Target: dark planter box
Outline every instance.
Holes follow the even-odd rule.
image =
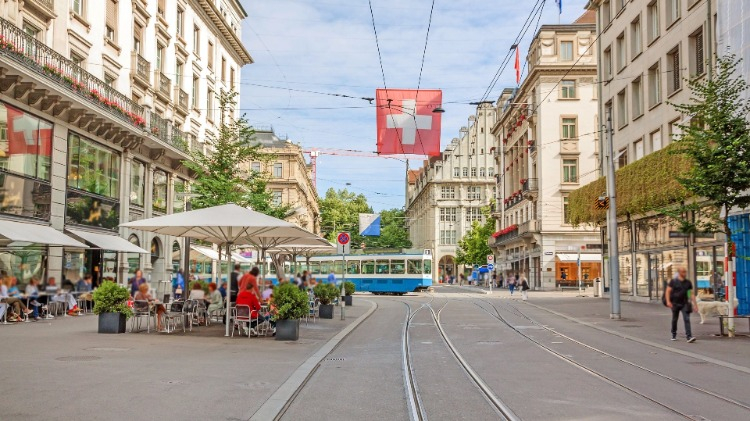
[[[320,305],[319,308],[319,314],[320,318],[325,319],[333,319],[334,311],[334,307],[331,303],[327,305]]]
[[[277,320],[276,325],[276,340],[295,341],[299,339],[299,320]]]
[[[126,333],[126,316],[121,313],[101,313],[98,318],[98,333]]]
[[[352,306],[353,304],[353,298],[351,295],[347,295],[344,297],[345,305],[348,306]]]

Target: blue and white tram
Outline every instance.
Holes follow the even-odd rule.
[[[354,283],[357,291],[371,292],[375,294],[402,294],[426,289],[432,285],[432,257],[428,255],[416,254],[366,254],[362,255],[346,255],[346,274],[345,279]],[[307,270],[317,282],[325,282],[328,275],[332,270],[339,282],[344,276],[344,261],[340,255],[324,255],[311,257],[309,267],[305,258],[298,258],[297,262],[286,262],[285,273],[294,274]],[[268,279],[277,278],[272,264]]]

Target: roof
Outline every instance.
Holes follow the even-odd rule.
[[[407,180],[409,184],[414,184],[421,174],[421,169],[417,170],[409,170],[407,174]]]
[[[253,135],[252,139],[256,144],[260,144],[264,147],[273,148],[285,148],[293,145],[291,142],[284,140],[279,139],[272,130],[258,130],[256,129]]]
[[[596,22],[596,11],[594,10],[586,10],[582,15],[573,22],[575,24],[595,24]]]

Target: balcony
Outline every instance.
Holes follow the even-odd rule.
[[[131,52],[131,74],[133,81],[145,88],[150,85],[150,63],[136,52]]]
[[[527,234],[532,234],[540,232],[540,221],[535,219],[530,220],[525,222],[519,225],[518,230],[518,235],[523,236]]]
[[[176,110],[183,115],[187,115],[189,112],[189,98],[188,93],[181,89],[177,86],[175,86]]]
[[[512,225],[503,229],[493,234],[494,244],[490,241],[488,243],[492,248],[493,244],[496,247],[504,244],[510,241],[519,237],[519,227],[516,225]]]
[[[505,210],[507,210],[522,202],[524,199],[520,192],[514,192],[510,197],[506,198],[504,202]]]
[[[171,102],[171,81],[166,75],[159,71],[155,71],[155,79],[154,84],[157,97],[166,102]]]
[[[539,185],[537,178],[530,178],[528,179],[524,179],[522,183],[522,196],[527,199],[532,200],[538,195]]]

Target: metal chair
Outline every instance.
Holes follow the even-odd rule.
[[[147,324],[147,333],[150,333],[151,317],[152,313],[149,302],[144,300],[138,300],[133,302],[133,315],[131,319],[131,327],[130,331],[134,333],[136,329],[141,330],[141,321],[145,316]]]
[[[2,320],[2,324],[9,324],[7,321],[7,313],[8,305],[5,303],[0,303],[0,320]]]
[[[238,333],[242,334],[241,326],[247,323],[248,337],[250,337],[257,333],[251,325],[253,320],[251,317],[251,310],[249,306],[245,305],[238,305],[232,308],[232,338],[234,335],[234,331],[236,327]],[[256,324],[257,322],[257,315],[256,317]]]
[[[175,331],[177,326],[178,321],[182,325],[183,333],[186,331],[185,326],[186,313],[185,311],[186,307],[185,302],[181,301],[175,301],[171,303],[168,311],[164,313],[165,324],[165,328],[167,333],[171,333]]]
[[[306,323],[309,323],[309,319],[312,318],[314,323],[319,316],[319,309],[320,303],[318,299],[316,297],[316,299],[309,301],[309,309],[308,313],[306,317]]]

